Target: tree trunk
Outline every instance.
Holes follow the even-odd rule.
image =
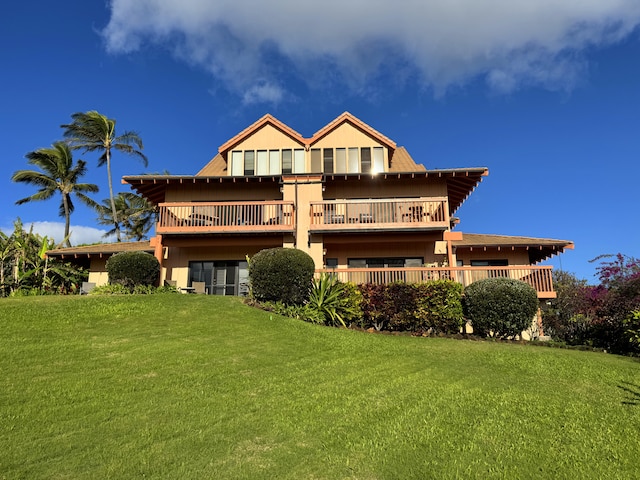
[[[108,174],[108,180],[110,196],[110,200],[112,211],[113,220],[115,229],[117,242],[121,242],[121,238],[119,222],[117,216],[117,212],[114,198],[112,182],[111,166],[110,157],[110,146],[106,150],[106,158]]]
[[[70,224],[70,215],[68,202],[68,198],[67,194],[63,193],[63,204],[65,216],[65,226],[64,235],[65,243],[67,247],[72,247],[69,236]]]

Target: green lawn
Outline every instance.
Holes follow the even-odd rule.
[[[238,299],[190,295],[112,297],[42,297],[0,299],[0,478],[49,479],[145,478],[196,479],[371,479],[480,478],[627,479],[640,477],[640,362],[606,354],[496,343],[380,335],[320,327],[250,309]]]

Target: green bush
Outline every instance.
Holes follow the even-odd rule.
[[[475,334],[483,336],[489,335],[500,338],[513,337],[530,327],[538,308],[537,294],[533,287],[522,281],[506,278],[491,278],[472,283],[464,291],[463,308],[465,317],[470,321]]]
[[[424,330],[430,330],[434,333],[444,333],[448,334],[459,333],[464,324],[464,318],[462,304],[462,294],[463,288],[461,284],[450,280],[436,280],[416,285],[417,294],[415,315],[417,319],[417,327]]]
[[[118,295],[141,294],[156,294],[179,293],[175,287],[169,286],[163,286],[157,287],[150,285],[141,285],[137,286],[132,289],[120,284],[106,284],[108,285],[97,286],[89,292],[89,295]]]
[[[379,331],[383,329],[388,320],[385,314],[385,297],[384,293],[386,289],[385,285],[369,283],[357,285],[362,298],[361,303],[362,316],[358,324],[361,328],[374,328]]]
[[[110,257],[106,264],[110,284],[119,284],[131,290],[138,286],[142,286],[152,285],[157,281],[160,271],[160,266],[158,260],[152,255],[145,252],[134,252],[121,252]]]
[[[249,275],[252,293],[255,299],[259,301],[266,301],[281,302],[287,305],[301,305],[308,300],[315,267],[313,260],[310,256],[301,250],[286,248],[273,248],[260,251],[252,257],[249,266]]]
[[[286,305],[281,302],[265,302],[259,305],[265,310],[270,311],[283,316],[317,324],[324,324],[325,319],[323,314],[307,304],[303,305]]]

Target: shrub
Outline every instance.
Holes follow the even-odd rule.
[[[464,324],[464,318],[462,306],[462,292],[463,288],[461,284],[450,280],[436,280],[416,285],[416,309],[417,327],[424,330],[430,330],[435,333],[459,333]]]
[[[251,288],[254,298],[259,301],[280,301],[286,305],[302,305],[308,299],[315,268],[313,260],[310,256],[301,250],[286,248],[273,248],[260,251],[250,259],[249,274]]]
[[[382,313],[386,319],[389,330],[402,331],[415,331],[419,328],[416,316],[417,294],[417,285],[400,282],[394,282],[386,286],[384,293],[382,305],[383,306]]]
[[[317,324],[324,324],[325,320],[324,315],[307,304],[303,305],[286,305],[281,302],[265,302],[259,305],[265,310],[270,311],[283,316]]]
[[[515,336],[530,327],[538,308],[538,301],[536,291],[529,285],[522,281],[505,278],[493,278],[474,282],[464,290],[463,308],[465,316],[470,322],[476,334],[483,335],[490,335],[501,338]]]
[[[361,303],[362,317],[358,325],[363,328],[374,328],[379,331],[383,329],[387,320],[385,313],[385,296],[386,286],[378,284],[369,283],[359,285],[358,288],[362,298]]]
[[[137,286],[154,284],[158,278],[160,270],[160,266],[158,260],[152,255],[145,252],[134,252],[121,252],[110,257],[106,264],[110,284],[118,284],[123,286],[132,290]]]
[[[308,304],[309,308],[319,313],[324,319],[325,324],[336,326],[340,325],[344,327],[361,314],[360,305],[360,297],[358,290],[349,284],[342,283],[334,276],[330,274],[324,273],[318,279],[314,279],[313,281]]]

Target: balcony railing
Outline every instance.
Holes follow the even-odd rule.
[[[294,228],[294,209],[293,202],[275,201],[258,201],[254,202],[187,202],[165,203],[159,204],[158,221],[156,230],[158,234],[177,233],[198,233],[291,232]]]
[[[318,202],[311,202],[310,211],[311,220],[310,229],[315,231],[356,230],[424,229],[445,229],[449,227],[448,201],[446,197],[430,197],[426,198],[395,200],[333,200]]]
[[[364,283],[385,284],[400,281],[412,283],[419,283],[427,281],[443,279],[452,280],[467,286],[476,281],[484,279],[501,277],[521,280],[532,286],[537,292],[539,298],[555,298],[556,294],[553,289],[552,278],[552,266],[505,266],[503,267],[416,267],[394,268],[331,268],[315,270],[317,275],[324,272],[336,275],[340,281],[360,284]]]

